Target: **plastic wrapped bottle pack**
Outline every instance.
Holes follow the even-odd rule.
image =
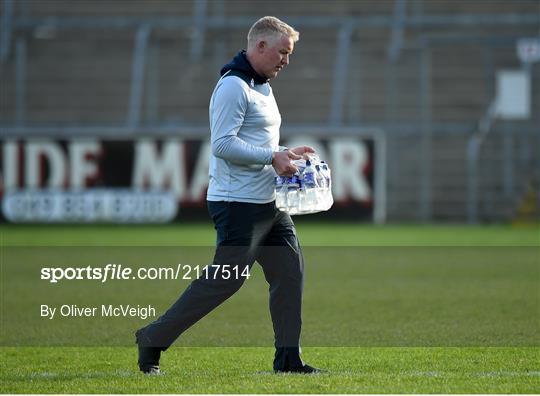
[[[312,156],[307,160],[301,160],[293,161],[299,171],[291,177],[277,176],[275,180],[276,204],[277,208],[292,215],[310,214],[329,210],[333,203],[333,199],[331,189],[331,170],[327,163],[320,161],[317,156]]]

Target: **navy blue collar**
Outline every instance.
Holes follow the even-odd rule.
[[[264,84],[268,82],[267,78],[260,75],[254,70],[246,56],[246,51],[242,50],[234,57],[232,61],[223,66],[220,72],[221,76],[228,72],[231,72],[227,75],[233,75],[241,77],[248,85],[252,85],[252,80],[254,84]]]

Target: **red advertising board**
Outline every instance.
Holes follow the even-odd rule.
[[[167,222],[176,220],[201,219],[206,218],[205,199],[208,180],[208,160],[211,146],[207,140],[172,138],[144,138],[129,140],[113,140],[90,138],[76,138],[69,140],[36,138],[5,140],[1,141],[1,177],[0,192],[2,199],[2,220],[12,222]],[[375,187],[374,169],[375,159],[375,140],[366,138],[341,137],[332,139],[320,139],[313,142],[319,154],[332,168],[334,207],[329,211],[315,216],[321,217],[371,220],[373,216]]]

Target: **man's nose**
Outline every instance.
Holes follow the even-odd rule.
[[[290,56],[286,55],[282,58],[282,62],[284,65],[288,65],[289,63],[289,57]]]

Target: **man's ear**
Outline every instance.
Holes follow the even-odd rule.
[[[267,42],[263,40],[261,40],[257,42],[257,46],[256,46],[258,50],[262,50],[267,46]]]

